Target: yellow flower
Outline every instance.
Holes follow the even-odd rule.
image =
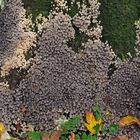
[[[87,123],[84,124],[88,131],[89,131],[93,134],[96,134],[97,133],[94,127],[98,125],[99,125],[99,130],[101,130],[102,126],[102,119],[101,118],[98,120],[96,120],[94,115],[92,115],[94,114],[90,112],[86,112],[86,119]]]
[[[5,132],[5,128],[3,124],[3,123],[0,122],[0,135]]]

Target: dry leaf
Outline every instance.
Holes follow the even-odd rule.
[[[110,140],[120,140],[120,138],[118,137],[114,137]]]
[[[1,134],[0,139],[0,140],[4,140],[11,139],[11,138],[7,131],[5,131],[5,132]]]
[[[59,131],[54,131],[50,137],[46,134],[47,133],[43,131],[42,134],[42,140],[59,140],[61,135],[61,131],[57,130]]]
[[[132,140],[134,139],[127,137],[129,136],[123,135],[122,136],[118,136],[112,139],[113,140]]]
[[[140,120],[132,116],[128,115],[129,116],[126,116],[120,119],[119,123],[119,127],[123,128],[123,127],[135,124],[138,124],[139,128],[140,126]]]
[[[15,128],[18,130],[20,130],[22,127],[20,123],[16,123],[18,124],[15,124]]]
[[[23,113],[29,112],[28,111],[27,107],[23,106],[22,106],[20,111]]]
[[[45,131],[43,131],[42,134],[42,140],[50,140],[49,136],[47,135]]]
[[[61,131],[57,130],[58,131],[54,131],[51,136],[50,139],[51,140],[59,140],[61,135]]]
[[[69,138],[69,140],[75,140],[75,134],[73,132]]]
[[[102,98],[103,102],[106,104],[108,104],[110,99],[110,97],[108,96],[106,96]]]

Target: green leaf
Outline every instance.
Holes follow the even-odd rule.
[[[93,135],[95,136],[89,134],[88,137],[86,134],[86,138],[85,136],[82,140],[97,140],[97,135]]]
[[[111,124],[108,128],[109,130],[109,134],[114,135],[118,133],[119,129],[118,125],[114,124]]]
[[[99,120],[101,117],[101,113],[97,112],[95,112],[95,116],[96,120]]]
[[[28,137],[32,140],[41,140],[41,131],[29,131],[27,134]]]
[[[95,117],[97,121],[100,119],[101,119],[101,109],[99,105],[98,104],[93,108],[94,114],[95,112]]]
[[[81,140],[97,140],[97,135],[93,135],[95,136],[89,134],[88,136],[86,133],[83,133],[82,138]],[[79,140],[81,139],[77,139],[75,140]]]
[[[62,134],[70,134],[71,132],[75,132],[76,131],[76,127],[80,124],[80,116],[76,116],[70,119],[66,122],[63,124],[62,124],[60,128],[63,130]]]
[[[93,111],[97,112],[95,111],[100,112],[101,112],[101,109],[99,105],[100,104],[96,104],[94,108],[93,106]]]
[[[92,140],[98,140],[98,139],[97,135],[93,135],[95,136],[92,136]]]
[[[93,126],[94,131],[95,129],[97,134],[98,134],[100,129],[100,125],[97,124],[94,128]]]
[[[76,133],[75,139],[77,140],[81,140],[80,136],[77,134]]]
[[[87,140],[93,140],[93,136],[92,135],[88,135],[87,138]]]
[[[85,133],[83,133],[82,138],[82,140],[87,140],[87,134]]]
[[[60,138],[60,140],[67,140],[67,137],[69,136],[65,135],[61,135]]]
[[[102,128],[101,132],[102,132],[103,135],[106,135],[108,133],[108,129],[106,128]]]

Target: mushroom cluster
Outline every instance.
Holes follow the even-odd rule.
[[[101,41],[101,37],[102,27],[97,19],[99,14],[99,2],[96,0],[88,0],[88,6],[83,3],[78,13],[73,18],[63,11],[66,5],[65,1],[56,0],[58,8],[55,8],[55,12],[51,11],[50,15],[43,26],[43,30],[38,39],[36,44],[37,48],[34,52],[35,55],[26,76],[22,79],[17,87],[11,90],[9,89],[8,85],[1,82],[0,85],[0,119],[8,125],[14,120],[18,118],[23,121],[25,121],[41,128],[46,126],[49,130],[55,126],[54,121],[64,116],[70,117],[71,115],[82,114],[93,106],[95,102],[100,100],[107,107],[109,107],[120,116],[128,114],[140,116],[140,99],[139,95],[140,91],[140,59],[138,56],[130,62],[126,61],[116,65],[115,68],[110,76],[110,67],[115,64],[116,57],[110,46],[108,44]],[[9,0],[3,9],[0,14],[0,59],[1,75],[3,76],[8,75],[11,69],[18,68],[22,68],[26,66],[28,62],[25,58],[25,55],[29,49],[33,46],[36,39],[36,34],[29,29],[31,21],[25,17],[25,11],[20,0]],[[73,40],[81,33],[87,37],[87,40],[81,41],[80,46],[81,49],[76,53],[69,44]],[[63,10],[58,10],[61,6]]]
[[[23,7],[23,2],[22,4],[21,0],[9,0],[5,6],[0,13],[0,58],[1,76],[3,76],[8,75],[11,69],[19,68],[24,67],[26,66],[28,62],[26,61],[25,56],[26,52],[32,47],[35,45],[36,35],[35,33],[31,31],[31,20],[26,18],[26,11]]]
[[[15,91],[19,94],[20,92],[22,104],[28,107],[29,112],[25,114],[26,121],[42,125],[47,125],[47,129],[53,123],[52,119],[57,119],[62,116],[64,112],[68,112],[70,116],[83,113],[93,105],[97,89],[104,85],[105,82],[107,82],[107,74],[108,68],[114,56],[109,46],[103,43],[99,40],[94,42],[90,39],[83,45],[84,49],[79,53],[75,53],[72,49],[68,47],[67,43],[70,39],[74,37],[75,32],[72,26],[70,17],[61,13],[60,13],[44,25],[43,33],[38,42],[39,48],[34,59],[34,64],[30,69],[27,78],[20,82],[19,88]],[[49,121],[49,125],[45,123]],[[23,96],[25,99],[23,102]],[[34,114],[34,117],[31,115]]]

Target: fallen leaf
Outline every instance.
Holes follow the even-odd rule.
[[[126,116],[120,119],[119,123],[119,127],[122,128],[126,126],[127,126],[131,125],[136,124],[140,127],[140,120],[132,116],[128,115],[129,116]]]
[[[16,123],[18,124],[15,124],[15,128],[18,130],[20,130],[22,127],[20,123]]]
[[[110,140],[120,140],[120,138],[118,137],[114,137]]]
[[[31,87],[31,89],[37,93],[39,90],[40,89],[38,84],[32,84]]]
[[[127,136],[123,135],[124,136],[120,136],[116,137],[117,139],[118,140],[129,140],[129,138]],[[113,140],[117,140],[116,139],[115,139]]]
[[[95,123],[96,122],[95,117],[92,112],[86,112],[86,119],[87,123],[92,124],[90,123]]]
[[[84,124],[87,129],[90,133],[95,134],[97,133],[96,128],[96,126],[99,126],[99,129],[97,130],[101,130],[102,126],[102,119],[101,118],[98,120],[96,120],[96,119],[92,112],[86,112],[86,122],[88,122]]]
[[[8,140],[9,139],[10,140],[11,138],[7,131],[5,131],[5,132],[1,134],[0,139],[1,140]]]
[[[57,130],[59,131],[54,131],[50,137],[49,137],[44,130],[42,133],[42,140],[59,140],[61,135],[61,131]]]
[[[23,106],[22,106],[20,111],[23,113],[26,113],[28,111],[27,107]]]
[[[103,102],[106,104],[108,104],[110,100],[110,96],[106,96],[102,98]]]
[[[5,132],[5,127],[3,123],[1,121],[0,123],[0,135]]]
[[[75,134],[73,132],[69,138],[69,140],[75,140]]]
[[[42,134],[42,140],[50,140],[49,136],[47,135],[45,131],[43,131]]]
[[[127,137],[129,136],[123,135],[122,136],[118,136],[111,139],[114,140],[132,140],[134,139]]]
[[[51,136],[50,139],[51,140],[59,140],[61,135],[61,131],[57,130],[58,131],[54,131]]]

